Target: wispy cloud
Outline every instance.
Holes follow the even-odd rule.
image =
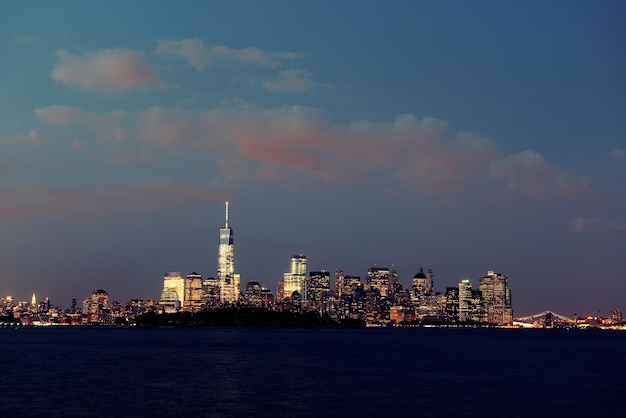
[[[80,188],[39,187],[28,187],[17,189],[0,188],[0,220],[23,220],[37,218],[64,217],[84,217],[89,218],[109,215],[122,212],[142,212],[149,213],[179,207],[193,202],[212,201],[222,201],[229,197],[223,190],[210,185],[199,183],[164,181],[135,185],[92,185]]]
[[[569,231],[576,233],[587,233],[611,231],[616,232],[626,232],[626,222],[622,220],[610,220],[594,217],[581,217],[583,216],[570,219],[569,224]]]
[[[26,144],[44,144],[48,142],[48,138],[44,136],[36,129],[33,129],[24,135],[19,136],[15,137],[4,138],[0,138],[0,143],[10,143],[17,144],[21,143]]]
[[[111,91],[120,91],[139,87],[144,88],[162,87],[166,84],[157,77],[146,61],[143,53],[123,48],[105,49],[80,55],[73,54],[64,49],[57,50],[57,56],[58,60],[51,73],[51,78],[60,83],[86,91],[106,92]]]
[[[569,198],[587,194],[592,190],[588,178],[574,176],[547,162],[541,154],[531,151],[526,151],[491,162],[490,174],[497,180],[503,182],[508,191],[518,193],[530,199],[557,198]]]
[[[622,160],[626,159],[626,151],[623,149],[619,149],[617,148],[610,151],[610,155],[616,159],[621,161]]]
[[[311,78],[309,73],[303,70],[295,69],[287,69],[289,70],[280,71],[277,78],[273,80],[267,80],[262,83],[265,89],[271,92],[304,92],[312,89],[317,85]]]
[[[298,58],[299,54],[288,52],[277,52],[267,51],[259,48],[249,47],[239,49],[235,49],[219,45],[205,45],[203,41],[199,39],[194,38],[192,39],[184,39],[179,41],[169,40],[157,40],[156,54],[162,56],[171,56],[184,59],[199,72],[200,72],[220,61],[231,61],[250,64],[258,67],[271,68],[275,68],[280,66],[287,62],[292,61]]]
[[[574,198],[588,195],[592,189],[587,178],[572,175],[545,160],[540,153],[529,151],[502,157],[495,141],[482,135],[463,132],[450,132],[447,122],[432,118],[418,118],[410,114],[402,115],[390,122],[357,121],[345,124],[330,122],[320,110],[299,106],[288,106],[266,109],[248,105],[241,108],[228,108],[203,111],[156,107],[132,114],[127,112],[115,111],[99,114],[69,107],[56,106],[38,109],[36,113],[42,120],[62,126],[77,125],[91,127],[102,139],[131,141],[174,149],[179,153],[205,153],[216,161],[224,176],[233,180],[294,181],[298,178],[310,178],[329,183],[354,184],[375,175],[396,179],[396,184],[425,194],[452,195],[479,188],[490,190],[492,194],[519,196],[530,199],[553,199]]]

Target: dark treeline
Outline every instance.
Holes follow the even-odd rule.
[[[302,313],[286,311],[282,312],[260,308],[226,308],[206,310],[195,313],[184,312],[165,314],[147,313],[136,318],[136,325],[148,327],[244,327],[289,328],[360,328],[365,327],[365,321],[359,320],[347,320],[337,321],[326,315],[321,315],[316,312],[306,312]]]

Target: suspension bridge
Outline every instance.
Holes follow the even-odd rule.
[[[576,324],[577,320],[577,317],[571,317],[564,315],[560,314],[550,310],[545,311],[540,313],[522,317],[516,317],[515,321],[528,323],[532,323],[536,321],[546,321],[550,320],[554,321],[556,320],[570,324]]]

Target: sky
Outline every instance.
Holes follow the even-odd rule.
[[[343,269],[346,274],[364,276],[371,265],[395,267],[405,288],[421,267],[434,271],[435,290],[442,292],[468,277],[475,288],[479,277],[492,270],[508,276],[516,317],[551,310],[567,315],[609,314],[614,307],[626,311],[626,30],[623,22],[626,6],[622,1],[355,1],[135,1],[97,2],[61,1],[1,2],[0,11],[0,294],[28,301],[33,292],[59,306],[69,306],[73,297],[81,300],[97,288],[105,288],[113,301],[159,297],[165,271],[216,276],[218,231],[224,222],[224,202],[230,201],[230,224],[234,229],[235,265],[243,286],[253,279],[274,291],[293,254],[306,254],[309,271]]]

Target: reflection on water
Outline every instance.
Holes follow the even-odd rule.
[[[538,416],[620,416],[626,366],[620,359],[626,346],[626,333],[493,330],[383,329],[347,330],[225,329],[21,328],[0,330],[1,373],[0,394],[0,415],[95,416],[127,415],[138,416],[192,415],[213,417],[266,416],[379,416],[393,414],[404,416],[486,416],[509,417]]]

